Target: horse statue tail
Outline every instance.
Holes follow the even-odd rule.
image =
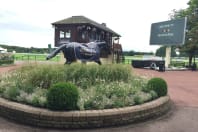
[[[62,50],[66,47],[66,44],[64,44],[62,45],[50,53],[46,58],[46,60],[48,60],[54,57],[55,56]]]

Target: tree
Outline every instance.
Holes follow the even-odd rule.
[[[189,7],[186,9],[176,10],[172,10],[174,11],[170,14],[170,18],[173,19],[175,19],[183,17],[187,17],[188,19],[187,26],[186,41],[184,45],[182,46],[181,47],[181,51],[187,53],[189,57],[189,66],[193,65],[192,64],[192,60],[194,56],[194,59],[196,55],[198,50],[198,18],[198,0],[190,0],[188,3]]]
[[[134,56],[135,55],[135,51],[132,50],[128,52],[129,57],[130,56]]]
[[[156,56],[165,57],[165,56],[166,52],[165,54],[166,50],[166,47],[165,46],[161,46],[161,47],[157,49],[155,54]]]
[[[156,56],[165,57],[166,51],[166,46],[161,46],[161,47],[157,49],[155,54]],[[175,47],[176,48],[175,46],[171,46],[171,57],[176,57]]]

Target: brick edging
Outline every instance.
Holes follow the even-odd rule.
[[[46,109],[38,108],[6,100],[2,98],[0,98],[0,115],[9,119],[16,121],[20,123],[36,126],[42,127],[59,128],[84,128],[103,127],[110,126],[127,124],[141,121],[161,115],[168,111],[170,108],[170,98],[169,96],[165,96],[150,102],[140,105],[128,107],[100,110],[96,110],[74,111],[65,112],[55,111],[51,111]]]

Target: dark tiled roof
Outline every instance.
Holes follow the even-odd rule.
[[[52,23],[52,25],[67,24],[90,24],[96,26],[96,27],[108,32],[112,33],[114,37],[115,36],[119,36],[120,38],[120,35],[109,28],[92,20],[86,17],[82,16],[73,16],[68,18]]]

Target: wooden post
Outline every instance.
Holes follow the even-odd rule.
[[[114,63],[114,39],[113,41],[113,46],[112,51],[113,49],[112,54],[112,63]]]

